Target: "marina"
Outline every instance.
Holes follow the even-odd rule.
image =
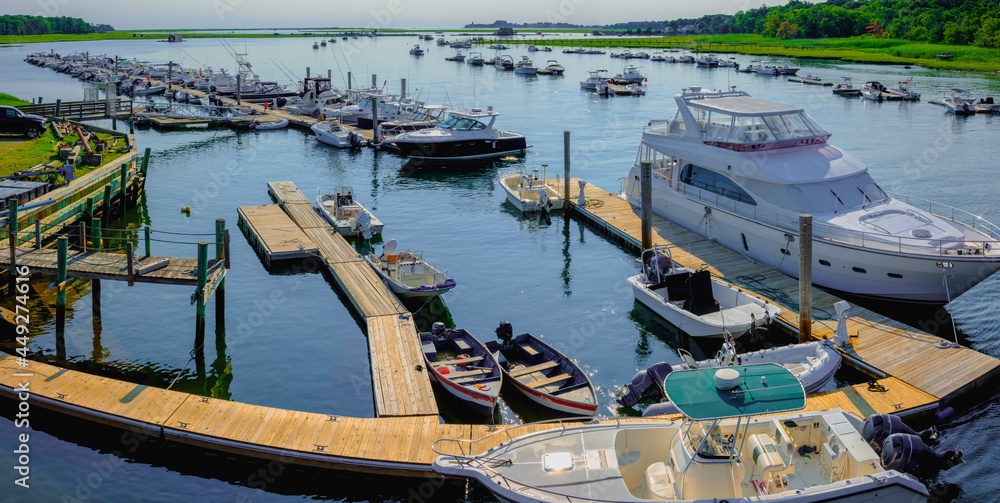
[[[74,360],[91,361],[89,332],[104,333],[104,374],[63,369],[51,353],[51,323],[32,333],[35,356],[28,369],[43,378],[32,389],[38,405],[47,411],[146,435],[174,445],[266,463],[277,460],[295,467],[365,473],[387,482],[396,477],[435,477],[433,444],[442,437],[472,441],[511,428],[512,436],[562,425],[517,426],[541,415],[504,393],[496,418],[480,419],[454,411],[429,378],[417,334],[438,320],[486,337],[508,317],[567,355],[593,381],[601,424],[627,423],[615,404],[615,394],[637,369],[659,360],[677,360],[675,348],[687,347],[701,360],[712,353],[716,345],[692,340],[634,301],[625,280],[641,270],[641,212],[612,191],[628,171],[644,121],[664,116],[678,81],[699,76],[722,88],[728,76],[711,77],[691,65],[663,65],[649,71],[648,95],[642,100],[607,100],[553,78],[530,80],[476,66],[408,56],[406,38],[373,42],[426,69],[412,68],[405,78],[419,85],[439,67],[493,89],[504,124],[528,139],[528,152],[460,168],[417,167],[390,149],[337,150],[318,144],[309,129],[318,119],[258,107],[260,119],[288,120],[292,128],[258,133],[213,128],[137,129],[139,149],[153,147],[153,181],[145,184],[137,160],[128,180],[142,181],[141,210],[151,216],[153,230],[195,234],[219,217],[236,218],[247,237],[212,261],[208,284],[219,285],[224,273],[228,312],[207,358],[188,360],[189,337],[162,337],[170,332],[148,324],[185,316],[177,306],[153,302],[140,327],[164,340],[147,349],[124,330],[132,324],[119,298],[106,298],[101,318],[90,319],[85,279],[70,285],[67,330],[67,350]],[[957,434],[947,445],[967,449],[966,464],[922,483],[953,480],[985,456],[965,432],[965,414],[980,415],[982,398],[997,375],[996,353],[988,339],[989,316],[975,305],[991,300],[992,280],[948,306],[961,331],[952,338],[949,320],[928,309],[936,328],[920,317],[899,321],[850,299],[849,346],[840,349],[853,376],[841,375],[805,402],[806,412],[837,408],[863,416],[893,412],[910,420],[939,422]],[[379,242],[338,236],[299,187],[347,184],[385,224],[385,234],[446,264],[458,286],[437,301],[403,305],[361,257]],[[769,302],[782,308],[776,324],[786,335],[769,334],[765,344],[781,344],[799,333],[798,281],[655,216],[653,244],[667,246],[677,263],[757,296],[782,292]],[[782,85],[783,79],[749,77],[740,87],[761,86],[763,96],[818,108],[811,100],[834,100],[832,130],[875,169],[887,170],[889,154],[862,140],[866,132],[841,127],[860,112],[870,121],[895,113],[882,104],[837,98],[821,87]],[[513,167],[530,173],[539,161],[549,164],[546,197],[565,193],[564,179],[550,177],[560,165],[561,129],[572,129],[574,143],[564,158],[573,162],[568,205],[551,215],[520,216],[497,185],[497,172]],[[837,296],[813,287],[811,338],[834,338]],[[570,121],[592,121],[593,129],[540,121],[530,107],[552,112],[551,93],[558,95]],[[937,176],[925,168],[906,189],[955,204],[956,194],[925,192]],[[0,393],[14,397],[16,358],[0,359]],[[192,256],[194,244],[161,243],[151,259]],[[570,74],[582,75],[594,55],[564,55]],[[41,256],[56,251],[46,247],[17,254],[46,274]],[[155,368],[147,381],[113,369],[146,364]],[[406,499],[407,482],[388,482],[386,499]],[[124,214],[103,225],[106,229],[134,226],[139,216]],[[845,71],[793,63],[831,80]],[[125,262],[128,254],[93,252],[87,259]],[[152,117],[166,126],[195,125],[199,119]],[[192,259],[170,258],[176,280]],[[475,104],[470,90],[453,110],[473,110]],[[968,211],[997,219],[973,197]],[[160,299],[168,295],[138,283],[135,290]],[[219,490],[247,494],[223,481],[208,479]],[[492,500],[475,483],[471,502]],[[900,113],[916,113],[914,107],[939,108],[903,103]],[[32,317],[44,319],[45,306],[35,305]],[[901,180],[887,175],[879,183],[899,186]],[[309,375],[299,384],[280,382],[297,375]],[[562,372],[546,370],[544,379],[562,379]],[[340,494],[352,501],[379,497]],[[129,280],[126,263],[117,273]],[[79,268],[68,274],[89,277]],[[277,501],[287,496],[265,492]],[[525,99],[524,109],[510,103]]]

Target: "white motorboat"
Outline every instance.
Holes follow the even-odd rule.
[[[913,467],[909,458],[931,450],[914,434],[915,442],[884,442],[882,456],[895,462],[883,469],[879,454],[861,433],[870,426],[844,410],[803,411],[806,402],[802,386],[788,370],[771,364],[670,373],[665,381],[667,394],[684,415],[683,422],[657,418],[555,425],[549,429],[538,423],[507,428],[480,439],[438,439],[431,447],[438,455],[431,468],[443,476],[472,478],[502,501],[514,503],[684,501],[699,502],[744,501],[786,501],[798,503],[868,501],[908,503],[930,497],[926,487],[917,479],[897,469]],[[944,457],[961,459],[957,452]]]
[[[444,39],[443,35],[437,39],[436,44],[440,46],[449,45],[449,42]]]
[[[413,48],[411,48],[409,52],[411,55],[420,56],[424,55],[424,50],[420,48],[418,44],[413,46]]]
[[[900,100],[909,101],[919,101],[921,94],[910,89],[909,86],[913,81],[913,77],[906,80],[902,80],[897,83],[898,87],[889,89],[890,92],[898,96]]]
[[[1000,103],[996,103],[993,97],[986,97],[975,102],[975,105],[977,112],[984,113],[995,113],[1000,112]]]
[[[353,197],[353,189],[348,186],[337,186],[333,193],[318,193],[316,200],[316,208],[319,213],[334,226],[336,232],[345,236],[360,236],[367,240],[381,233],[384,224]]]
[[[313,49],[319,49],[319,47],[320,47],[318,42],[314,42],[312,46]]]
[[[283,107],[286,111],[297,114],[314,116],[314,114],[318,114],[321,109],[334,106],[343,103],[344,95],[330,84],[330,79],[326,78],[311,77],[303,80],[303,90],[298,97],[288,98],[277,98],[276,103],[279,107]]]
[[[895,96],[890,93],[888,88],[876,80],[867,82],[861,87],[860,92],[862,98],[869,100],[881,102],[882,101],[894,98]]]
[[[606,83],[608,79],[606,70],[593,70],[588,72],[588,78],[580,83],[582,89],[596,91],[600,83]]]
[[[642,415],[648,417],[681,413],[676,406],[666,398],[664,385],[665,377],[673,372],[701,369],[734,367],[740,365],[756,365],[768,363],[780,365],[789,370],[798,380],[807,394],[817,392],[832,379],[842,363],[842,357],[832,341],[827,340],[774,347],[737,355],[736,345],[732,337],[728,336],[714,358],[698,361],[686,349],[678,348],[681,363],[673,365],[666,362],[660,362],[638,372],[626,386],[624,392],[617,400],[623,407],[633,407],[643,401],[658,400],[643,410]]]
[[[339,148],[352,148],[361,147],[367,144],[367,140],[356,132],[343,127],[338,120],[330,120],[316,123],[310,128],[314,133],[318,141]]]
[[[695,271],[678,265],[672,259],[669,248],[665,246],[658,246],[641,253],[643,272],[626,280],[633,288],[635,299],[678,328],[693,337],[721,337],[727,332],[739,337],[756,327],[765,327],[783,311],[766,301],[731,286],[727,283],[711,277],[707,270]]]
[[[851,77],[846,77],[841,77],[842,82],[834,86],[831,93],[838,95],[851,96],[857,96],[861,94],[861,90],[853,85]]]
[[[646,80],[646,76],[642,74],[637,66],[633,65],[626,65],[623,69],[622,73],[616,76],[615,80],[622,81],[634,84],[641,84]]]
[[[696,65],[700,67],[704,67],[713,68],[718,67],[720,62],[716,55],[712,54],[708,54],[702,56],[697,59]]]
[[[499,175],[499,182],[506,194],[507,200],[523,213],[542,211],[546,212],[563,208],[563,198],[556,190],[545,183],[544,176],[540,179],[538,175],[538,170],[534,169],[531,173],[521,170],[513,170],[504,172]]]
[[[423,259],[422,252],[416,251],[408,251],[396,253],[397,243],[396,239],[390,239],[383,248],[382,254],[377,256],[372,253],[364,256],[365,261],[372,267],[386,285],[394,294],[402,299],[425,299],[443,294],[456,286],[456,281],[447,276],[447,268],[437,264],[430,264]]]
[[[466,57],[461,51],[462,50],[458,50],[454,56],[449,57],[445,57],[445,60],[452,61],[462,62],[465,61]]]
[[[662,52],[657,51],[659,52],[654,52],[651,57],[651,61],[658,61],[665,62],[666,60],[666,55]]]
[[[549,74],[560,75],[564,74],[565,68],[555,60],[548,60],[545,68],[543,69]],[[541,70],[538,71],[541,73]]]
[[[494,58],[494,64],[495,68],[505,71],[509,71],[514,70],[515,65],[513,59],[508,55],[501,55]]]
[[[523,135],[509,131],[501,131],[492,126],[499,114],[490,106],[485,110],[475,108],[468,110],[450,111],[448,118],[433,128],[402,133],[386,141],[396,145],[404,156],[419,159],[462,159],[488,157],[524,151],[528,146]]]
[[[528,75],[536,75],[538,68],[534,66],[531,60],[526,56],[522,56],[521,60],[515,63],[514,68],[515,74]]]
[[[798,276],[798,223],[800,213],[813,215],[812,284],[865,297],[936,303],[949,302],[1000,269],[999,228],[980,217],[942,204],[884,192],[860,160],[827,142],[831,134],[798,107],[755,98],[741,91],[707,92],[690,87],[674,97],[679,110],[674,119],[652,123],[644,130],[638,160],[653,163],[652,211],[666,219],[792,277]],[[640,205],[640,162],[634,163],[626,179],[626,199]]]
[[[471,52],[466,59],[466,63],[472,65],[484,65],[484,59],[481,52]]]
[[[963,116],[971,115],[977,113],[974,97],[966,91],[959,89],[952,89],[951,95],[944,98],[942,102],[946,108],[946,112],[956,115]]]

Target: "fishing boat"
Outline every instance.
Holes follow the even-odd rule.
[[[509,71],[514,70],[514,63],[512,57],[508,55],[501,55],[494,58],[494,65],[498,70]]]
[[[318,193],[316,200],[316,208],[319,213],[334,226],[336,232],[345,236],[359,236],[368,239],[381,233],[384,224],[353,197],[353,189],[349,186],[337,186],[333,193]]]
[[[842,82],[833,87],[832,92],[834,94],[844,96],[857,96],[861,94],[861,90],[853,85],[852,78],[844,76],[846,77],[840,77]]]
[[[343,127],[338,120],[331,120],[316,123],[310,128],[314,133],[318,141],[339,148],[355,148],[367,145],[367,140],[353,130],[349,130]]]
[[[959,89],[952,89],[952,94],[941,101],[946,108],[946,113],[962,116],[972,115],[978,112],[974,103],[975,99],[966,91]]]
[[[900,100],[907,101],[917,101],[921,98],[921,93],[911,90],[909,87],[913,80],[913,76],[908,79],[897,82],[897,88],[893,88],[889,89],[890,92],[898,96]]]
[[[521,60],[515,63],[514,68],[515,74],[526,75],[536,75],[538,68],[534,66],[531,60],[526,56],[522,56]]]
[[[382,254],[378,256],[372,253],[365,255],[364,259],[375,271],[391,291],[401,299],[426,299],[440,295],[450,290],[456,286],[456,281],[447,276],[447,268],[437,264],[431,264],[424,260],[421,251],[407,251],[396,253],[397,243],[396,239],[390,239],[383,248]]]
[[[651,57],[651,61],[659,61],[664,62],[666,61],[666,57],[664,53],[658,51],[653,53]]]
[[[591,90],[596,91],[599,84],[608,80],[606,70],[592,70],[588,72],[588,76],[586,80],[580,82],[581,88],[587,90]]]
[[[466,63],[472,65],[483,65],[485,60],[484,59],[481,52],[470,52],[469,56],[466,59]]]
[[[707,270],[695,271],[677,264],[673,261],[669,248],[661,245],[644,251],[641,256],[643,272],[627,279],[633,290],[635,299],[678,328],[693,337],[721,337],[727,332],[739,337],[756,327],[765,327],[782,312],[780,308],[715,278]]]
[[[449,61],[464,62],[466,58],[464,54],[459,50],[458,50],[455,55],[449,57],[445,57],[445,60]]]
[[[678,414],[679,410],[667,399],[663,385],[666,376],[673,372],[712,368],[721,368],[769,363],[778,364],[789,370],[799,381],[807,394],[818,391],[832,379],[842,362],[842,356],[831,341],[827,340],[774,347],[737,355],[736,344],[732,337],[727,335],[724,343],[714,358],[698,361],[685,349],[678,348],[681,363],[672,365],[666,362],[660,362],[638,372],[626,386],[624,392],[617,400],[623,407],[632,407],[651,398],[657,401],[643,410],[643,417],[659,415]]]
[[[549,74],[562,75],[566,69],[555,60],[548,60],[545,68],[543,69]],[[539,69],[540,74],[542,69]]]
[[[386,141],[396,145],[404,156],[417,159],[463,159],[488,157],[524,151],[528,146],[523,135],[509,131],[501,131],[492,126],[499,115],[490,105],[486,110],[475,108],[468,110],[450,111],[448,118],[433,128],[402,133]]]
[[[877,81],[870,81],[865,83],[865,85],[861,87],[860,92],[862,98],[869,100],[880,102],[886,100],[894,100],[899,99],[893,95],[886,86]]]
[[[860,160],[827,142],[832,135],[799,107],[756,98],[738,90],[713,92],[691,87],[674,97],[679,109],[674,119],[654,122],[644,130],[638,158],[626,178],[626,199],[639,205],[641,162],[652,162],[652,212],[757,262],[796,278],[798,274],[798,215],[813,215],[812,281],[816,286],[866,297],[932,303],[947,303],[1000,269],[999,228],[980,217],[949,206],[917,198],[885,193]]]
[[[447,330],[441,322],[434,322],[430,333],[424,332],[419,335],[427,369],[433,380],[441,384],[444,389],[474,411],[487,415],[491,414],[497,404],[502,383],[502,372],[494,354],[487,349],[485,345],[464,329]]]
[[[495,355],[499,354],[499,365],[503,373],[505,382],[512,384],[519,392],[530,400],[554,413],[570,416],[594,416],[598,405],[595,390],[587,374],[574,362],[538,337],[526,332],[514,337],[511,324],[505,321],[500,324],[496,331],[498,341],[486,341],[486,348]]]
[[[411,55],[420,56],[424,55],[425,50],[420,48],[419,44],[415,44],[410,50],[409,52]]]
[[[513,170],[504,172],[499,175],[499,181],[506,194],[507,200],[523,213],[528,213],[540,211],[546,212],[563,208],[563,198],[557,191],[545,183],[544,178],[539,179],[538,170],[534,169],[531,174],[523,170]]]
[[[646,76],[642,74],[637,66],[633,65],[626,65],[623,69],[622,73],[618,75],[613,79],[616,83],[627,84],[640,84],[646,80]]]
[[[805,412],[805,392],[794,375],[782,366],[768,364],[670,373],[664,381],[667,395],[683,414],[683,421],[652,418],[630,421],[596,422],[542,429],[538,423],[505,429],[481,439],[438,439],[431,446],[438,455],[431,466],[436,473],[452,477],[468,477],[478,482],[502,501],[517,503],[584,501],[618,502],[663,501],[786,501],[800,503],[866,501],[897,503],[922,501],[930,496],[925,486],[916,478],[893,468],[883,468],[879,455],[861,434],[869,425],[841,409]],[[919,449],[906,442],[886,442],[882,458],[905,460]]]

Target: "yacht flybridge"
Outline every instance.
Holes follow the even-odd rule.
[[[862,161],[827,142],[831,134],[798,107],[756,98],[737,90],[708,92],[693,86],[674,97],[679,109],[674,119],[653,121],[644,130],[638,158],[626,179],[625,198],[633,204],[640,205],[640,162],[652,162],[652,212],[757,261],[796,278],[798,273],[798,214],[813,215],[813,283],[820,287],[875,298],[936,303],[948,302],[1000,269],[999,228],[980,217],[942,204],[905,196],[889,195],[874,181]]]

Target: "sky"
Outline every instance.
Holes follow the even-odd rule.
[[[760,6],[784,4],[787,0],[545,0],[354,0],[180,0],[158,1],[84,0],[3,0],[0,13],[76,17],[92,23],[109,24],[120,30],[137,29],[218,29],[263,28],[361,27],[376,28],[459,28],[469,23],[490,23],[499,19],[515,23],[550,21],[585,25],[637,21],[700,17],[707,14],[730,14]]]

